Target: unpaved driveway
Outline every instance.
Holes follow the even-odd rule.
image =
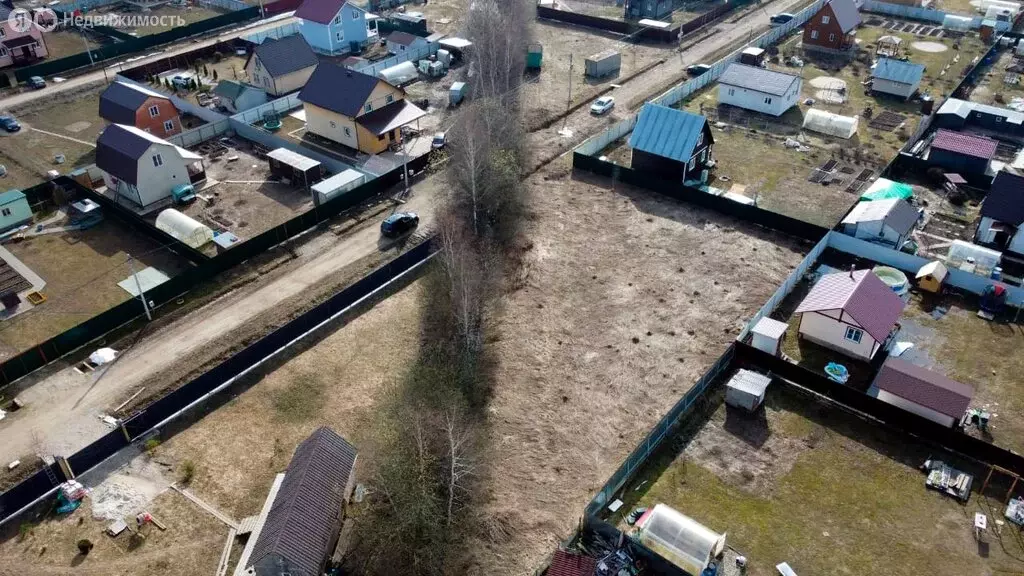
[[[68,368],[35,383],[17,397],[26,403],[26,408],[10,415],[0,423],[0,462],[5,463],[34,452],[68,456],[97,439],[109,430],[99,418],[128,393],[146,385],[153,377],[198,353],[206,347],[227,337],[260,314],[270,311],[283,302],[312,289],[334,273],[381,249],[377,220],[340,239],[329,233],[298,248],[299,258],[269,282],[242,292],[233,292],[193,312],[164,329],[144,338],[105,371],[84,375]],[[422,217],[421,229],[431,227],[434,193],[441,178],[435,177],[417,185],[411,199],[399,209],[417,211]]]

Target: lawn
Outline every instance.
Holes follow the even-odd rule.
[[[100,44],[88,35],[83,35],[76,31],[68,30],[60,30],[46,33],[45,32],[44,39],[48,53],[48,60],[52,60],[74,55],[86,51],[86,45],[91,49],[100,48]]]
[[[800,574],[846,574],[943,575],[1017,573],[1024,567],[1024,549],[1017,529],[1007,523],[999,536],[990,532],[987,544],[976,543],[972,529],[974,512],[988,514],[990,528],[1001,515],[1004,491],[990,490],[994,500],[973,495],[966,506],[924,487],[925,476],[915,468],[930,456],[943,459],[977,475],[983,472],[903,436],[777,384],[769,390],[764,411],[754,415],[735,412],[720,403],[706,422],[673,444],[677,448],[655,460],[626,490],[626,504],[614,518],[625,529],[621,517],[635,507],[666,503],[716,531],[728,533],[728,543],[749,558],[751,576],[773,576],[775,564],[786,561]]]

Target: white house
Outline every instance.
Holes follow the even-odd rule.
[[[757,67],[734,63],[729,66],[719,79],[719,102],[775,116],[780,116],[797,103],[799,99],[803,80],[798,76]]]
[[[801,315],[798,332],[800,337],[817,344],[837,351],[859,360],[871,360],[890,336],[904,307],[904,302],[885,283],[869,270],[829,273],[820,278],[794,312]]]
[[[908,99],[918,90],[925,69],[924,65],[883,57],[878,59],[872,70],[872,83],[871,88],[872,92],[888,94]]]
[[[919,216],[918,211],[907,202],[901,199],[886,199],[880,200],[859,202],[841,222],[842,233],[861,239],[888,245],[899,249],[910,237]]]
[[[972,399],[974,391],[971,386],[951,380],[943,375],[894,357],[890,357],[885,361],[868,393],[871,396],[947,427],[953,427],[964,414]]]
[[[974,237],[978,243],[997,247],[997,249],[1024,255],[1024,177],[1007,171],[1000,171],[996,176],[980,210],[981,219]]]
[[[125,201],[140,211],[148,211],[170,201],[174,189],[181,185],[198,184],[206,179],[202,157],[132,126],[113,124],[105,129],[97,141],[96,154],[96,164],[104,173],[104,180],[109,191],[116,194],[118,201]]]

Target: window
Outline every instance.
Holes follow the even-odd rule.
[[[155,117],[159,116],[159,107],[156,105],[149,107],[148,112],[151,118],[155,118]]]
[[[336,32],[336,39],[339,43],[340,42],[344,41],[344,32],[340,30]]]
[[[351,132],[350,128],[346,127],[345,129],[344,127],[344,132],[347,137],[351,137]]]
[[[688,164],[688,170],[693,170],[695,167],[696,160],[696,156],[695,156],[690,159],[690,160]]]
[[[6,47],[0,46],[0,56],[6,56],[8,55],[8,51]]]
[[[706,162],[707,156],[707,150],[706,148],[701,151],[700,158],[700,162],[702,163]]]
[[[733,88],[729,88],[728,90],[728,94],[729,96],[733,96],[735,95],[735,91]]]
[[[385,96],[385,102],[389,104],[393,102],[394,100],[394,96],[391,94],[389,94]]]
[[[372,105],[371,103],[367,103],[364,107],[364,111],[367,112],[371,112],[372,110]]]
[[[174,130],[174,125],[173,120],[168,120],[163,123],[163,127],[165,132],[169,132]]]
[[[824,15],[821,20],[821,23],[824,24],[829,24],[830,20],[830,17],[826,15]]]
[[[818,31],[816,30],[812,30],[810,35],[811,39],[817,39],[818,37]]]
[[[828,40],[831,42],[835,41],[835,34],[833,33],[831,34],[829,34],[829,36]]]
[[[404,45],[400,45],[400,49],[401,51],[405,51],[406,50],[406,46]]]
[[[3,216],[11,216],[13,211],[9,208],[3,208],[0,212]]]
[[[357,20],[360,18],[360,14],[358,10],[357,9],[353,9],[352,12],[352,18]]]
[[[336,128],[337,126],[335,121],[329,121],[330,127],[332,128]]]
[[[1003,117],[999,116],[996,116],[995,118],[995,122],[997,123],[1001,123],[1003,121]]]
[[[701,131],[698,136],[698,139],[696,144],[697,148],[703,144],[703,131]]]
[[[857,328],[851,326],[846,328],[845,339],[851,341],[855,343],[861,343],[863,331]]]
[[[385,135],[383,134],[377,137],[379,141],[384,141],[385,137]]]
[[[335,24],[340,24],[342,19],[342,16],[340,12],[335,18],[333,22]]]
[[[772,99],[771,97],[767,97],[764,99],[764,103],[769,105],[772,104]]]
[[[0,38],[2,38],[6,36],[6,33],[3,27],[1,25],[0,28]]]
[[[152,157],[152,161],[154,166],[156,167],[160,167],[163,163],[160,154],[154,154]]]

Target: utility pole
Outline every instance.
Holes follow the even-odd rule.
[[[128,263],[133,277],[134,277],[140,299],[142,300],[143,306],[148,320],[152,321],[151,313],[142,288],[141,283],[135,270],[133,259],[129,254],[128,257]]]
[[[565,115],[563,118],[563,125],[562,129],[564,130],[566,127],[569,114],[572,104],[572,85],[573,63],[573,54],[570,52],[569,76],[568,81],[568,87],[567,110]]]

